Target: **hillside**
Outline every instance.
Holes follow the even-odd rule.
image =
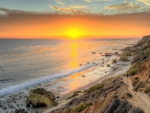
[[[150,99],[148,95],[150,95],[150,43],[150,36],[144,36],[136,45],[127,47],[123,50],[123,54],[122,52],[121,56],[127,56],[125,57],[131,56],[133,57],[131,63],[132,64],[130,68],[127,73],[129,74],[129,77],[123,76],[113,77],[103,81],[101,84],[98,84],[92,87],[85,91],[84,91],[83,95],[73,99],[73,100],[64,106],[63,107],[51,112],[52,113],[104,113],[149,113],[150,107]]]

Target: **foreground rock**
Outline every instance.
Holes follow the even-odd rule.
[[[55,102],[55,97],[53,93],[51,92],[49,92],[42,88],[36,88],[38,89],[31,90],[26,102],[26,106],[29,107],[31,105],[34,107],[42,107],[43,106],[52,107],[58,104]]]

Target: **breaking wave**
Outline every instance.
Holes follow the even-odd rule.
[[[76,69],[63,72],[59,73],[53,74],[39,78],[29,80],[25,82],[11,86],[4,88],[0,90],[0,97],[16,92],[20,90],[22,90],[29,87],[42,83],[48,82],[54,79],[58,79],[61,78],[66,77],[73,74],[87,69],[93,66],[94,66],[94,64],[91,64],[84,66]]]

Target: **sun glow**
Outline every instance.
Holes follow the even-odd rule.
[[[80,30],[76,29],[72,29],[70,30],[65,34],[68,36],[73,39],[77,39],[78,38],[82,35]]]

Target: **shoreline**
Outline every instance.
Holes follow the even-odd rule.
[[[100,59],[98,59],[92,63],[95,63],[99,65],[92,67],[89,68],[89,69],[81,71],[81,72],[73,74],[64,78],[59,79],[55,79],[47,83],[45,83],[27,88],[16,93],[0,98],[0,101],[8,100],[15,97],[16,97],[15,99],[18,101],[13,102],[16,103],[11,105],[14,106],[14,109],[18,109],[17,107],[19,104],[20,108],[24,108],[26,110],[30,113],[36,112],[37,111],[41,111],[44,113],[48,113],[48,112],[58,108],[64,105],[68,102],[74,98],[68,99],[64,99],[72,95],[74,91],[83,91],[97,84],[110,77],[114,77],[124,73],[129,69],[131,62],[123,62],[119,61],[117,64],[113,64],[111,61],[116,58],[119,59],[119,55],[114,55],[111,57],[104,56]],[[59,96],[59,99],[56,100],[60,102],[56,107],[50,108],[36,108],[36,109],[31,107],[26,109],[25,104],[26,106],[25,102],[27,98],[27,95],[29,95],[29,91],[32,89],[39,88],[37,87],[43,88],[54,93],[56,95],[54,96]],[[80,84],[72,89],[68,86],[70,85],[71,87],[71,83],[75,83],[76,85],[78,82],[79,80]],[[116,67],[118,69],[114,71],[113,72],[112,67]],[[17,100],[16,98],[17,98],[18,95],[20,99],[21,97],[21,100]],[[81,85],[82,82],[86,82],[86,83]],[[107,66],[108,63],[111,66]],[[6,111],[11,111],[12,109],[8,110]],[[96,74],[101,74],[100,76]],[[102,61],[103,58],[104,58],[104,61]],[[118,68],[122,68],[122,70],[120,69]],[[93,81],[90,80],[92,79]],[[103,63],[104,62],[104,65]]]
[[[29,95],[29,90],[34,89],[40,87],[45,89],[49,91],[52,91],[55,95],[61,97],[56,101],[65,101],[62,103],[64,103],[63,105],[69,101],[69,100],[64,99],[66,98],[70,96],[71,96],[74,91],[87,89],[92,86],[96,84],[97,83],[101,82],[101,81],[110,77],[111,77],[113,73],[115,77],[119,71],[122,72],[122,70],[120,70],[112,71],[111,67],[106,67],[107,63],[110,63],[111,60],[107,61],[109,58],[106,58],[105,66],[104,67],[100,66],[103,64],[99,62],[98,61],[99,65],[98,66],[92,67],[91,68],[80,72],[64,78],[60,79],[55,79],[50,82],[38,85],[39,86],[33,86],[29,88],[22,90],[16,93],[14,93],[10,95],[5,96],[2,98],[0,98],[0,100],[8,100],[16,96],[17,94],[20,97],[22,97],[21,100],[15,101],[15,104],[12,105],[14,106],[18,106],[18,104],[25,107],[22,107],[30,112],[28,113],[32,113],[38,111],[44,111],[42,110],[46,108],[35,108],[37,109],[30,107],[32,108],[26,108],[25,105],[26,105],[25,102],[28,94]],[[76,80],[78,77],[78,80],[82,80],[82,82],[86,81],[87,83],[86,85],[78,87],[73,90],[72,89],[68,89],[68,93],[62,94],[61,93],[63,92],[58,92],[59,88],[58,90],[57,84],[58,85],[62,87],[58,87],[64,92],[66,92],[67,91],[63,90],[64,86],[62,85],[60,85],[60,82],[65,82],[65,84],[69,84],[72,78],[72,80]],[[120,66],[123,68],[128,67],[129,69],[130,65],[130,63],[128,62],[122,62],[123,64],[129,64],[128,66]],[[95,74],[100,72],[98,71],[100,71],[104,73],[103,76],[98,76]],[[119,65],[113,64],[112,63],[112,67],[116,67],[119,68]],[[94,78],[95,80],[91,82],[91,81],[88,80],[92,78],[92,79]],[[51,88],[55,89],[57,90],[52,90]],[[88,75],[86,74],[91,73]],[[89,78],[86,80],[84,79]],[[113,59],[113,57],[110,58]],[[23,104],[20,103],[24,102],[23,103]],[[51,107],[50,109],[52,110]],[[17,107],[13,107],[15,108]],[[9,109],[8,111],[10,111]],[[45,110],[44,112],[46,112]],[[116,56],[115,57],[116,59]],[[86,77],[83,77],[84,76]],[[64,98],[61,98],[62,97]]]
[[[126,47],[123,52],[120,56],[121,61],[129,61],[129,56],[133,56],[131,57],[130,57],[132,60],[131,65],[123,72],[126,72],[127,76],[121,76],[113,77],[109,78],[109,76],[104,75],[103,79],[97,79],[99,84],[98,85],[95,81],[92,87],[92,85],[86,90],[82,89],[85,91],[83,93],[78,96],[75,95],[78,94],[78,90],[72,94],[76,96],[76,97],[69,101],[71,102],[65,102],[63,106],[58,106],[55,108],[51,108],[47,109],[44,113],[97,113],[108,113],[112,112],[119,113],[149,113],[150,105],[150,75],[149,71],[150,63],[150,36],[144,36],[141,40],[137,42],[137,44],[132,47]],[[118,75],[118,73],[114,73],[114,75]],[[123,71],[122,68],[121,71]],[[82,88],[84,87],[79,87]]]
[[[123,62],[125,63],[121,62],[124,64],[130,64],[126,66],[124,66],[120,67],[124,69],[120,71],[121,70],[114,71],[116,72],[113,71],[109,73],[109,74],[99,78],[96,80],[90,83],[85,86],[79,87],[77,89],[73,90],[68,93],[62,96],[64,97],[59,100],[59,104],[57,106],[50,108],[46,109],[41,113],[48,113],[63,106],[67,103],[73,99],[82,95],[84,90],[86,90],[93,86],[94,86],[99,83],[100,83],[105,80],[112,77],[116,77],[121,75],[125,73],[126,73],[126,72],[129,68],[131,66],[130,62]],[[75,91],[76,91],[82,91],[78,94],[80,95],[75,96],[75,97],[71,97],[71,95],[72,96]],[[72,98],[67,99],[68,97]]]

